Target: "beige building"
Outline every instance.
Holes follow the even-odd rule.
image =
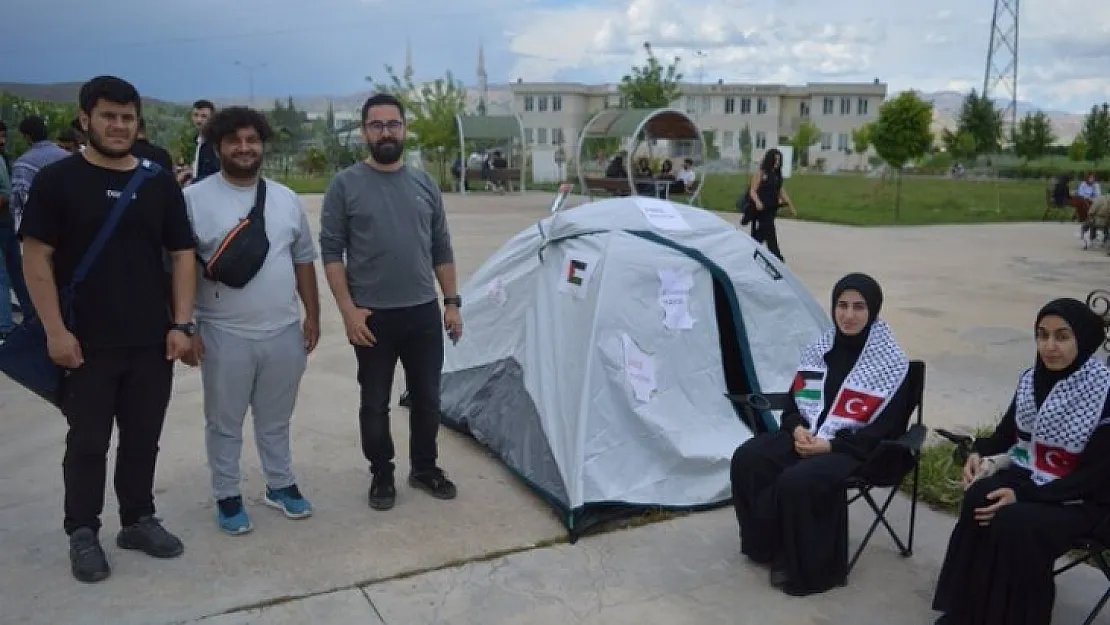
[[[803,86],[748,84],[682,84],[682,98],[671,105],[685,111],[695,120],[703,132],[713,132],[713,142],[723,159],[740,159],[740,133],[746,124],[751,135],[754,160],[758,161],[766,150],[788,142],[804,119],[812,121],[821,133],[819,139],[808,151],[808,165],[831,170],[857,167],[866,158],[853,153],[851,131],[877,118],[879,108],[887,93],[887,86],[876,79],[873,83],[809,83]],[[590,85],[575,83],[527,83],[519,81],[510,85],[513,95],[512,111],[522,116],[525,128],[525,139],[536,150],[563,144],[569,155],[576,155],[578,134],[593,115],[606,108],[621,106],[621,97],[616,84]],[[682,158],[691,146],[676,145],[670,148],[671,156]]]

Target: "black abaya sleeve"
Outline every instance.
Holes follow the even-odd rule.
[[[1015,493],[1019,501],[1054,503],[1079,500],[1101,503],[1110,503],[1110,426],[1110,400],[1108,400],[1103,411],[1102,420],[1080,455],[1075,470],[1066,476],[1039,487],[1030,481]]]
[[[797,406],[793,394],[788,394],[785,407],[780,419],[781,429],[792,433],[794,429],[798,426],[808,427]]]
[[[863,461],[867,459],[882,441],[896,439],[905,432],[912,412],[911,399],[907,376],[888,404],[878,416],[866,426],[851,433],[842,431],[830,441],[831,451],[849,455]]]
[[[976,439],[973,445],[973,451],[981,456],[989,456],[998,454],[1008,451],[1017,441],[1017,432],[1015,418],[1015,404],[1013,399],[991,437]]]

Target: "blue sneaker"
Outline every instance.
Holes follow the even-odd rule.
[[[294,519],[302,519],[311,516],[313,512],[312,505],[299,491],[296,484],[284,488],[274,489],[267,487],[264,497],[264,502],[269,506],[282,511],[287,518]]]
[[[230,535],[241,535],[249,532],[254,528],[243,505],[241,495],[222,499],[217,501],[217,522],[221,530]]]

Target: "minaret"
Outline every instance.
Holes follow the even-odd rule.
[[[478,51],[478,59],[477,72],[479,96],[478,111],[479,115],[485,115],[488,101],[488,77],[485,66],[484,51],[484,47],[480,40]]]
[[[406,42],[405,68],[403,77],[407,86],[414,76],[411,40],[407,39]]]

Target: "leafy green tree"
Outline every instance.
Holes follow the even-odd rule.
[[[974,150],[972,156],[998,153],[1003,136],[1003,113],[995,107],[993,102],[987,97],[978,94],[973,88],[966,97],[957,118],[957,135],[963,131],[971,136],[974,142]]]
[[[946,152],[950,154],[954,159],[968,161],[973,159],[977,156],[975,140],[974,136],[967,130],[957,130],[955,133],[948,129],[943,129],[941,136],[941,141],[944,146]]]
[[[851,131],[851,138],[854,152],[860,156],[862,165],[867,151],[871,144],[871,124],[865,124]]]
[[[884,103],[880,108],[878,119],[873,124],[871,132],[871,141],[880,157],[891,167],[898,171],[897,186],[895,197],[895,217],[899,216],[903,169],[906,164],[925,155],[932,145],[933,137],[930,127],[933,109],[931,104],[923,100],[911,91],[905,91]]]
[[[1043,111],[1038,111],[1034,114],[1028,113],[1021,119],[1013,133],[1012,139],[1014,146],[1015,153],[1027,161],[1045,156],[1052,144],[1056,139],[1051,125],[1051,121]]]
[[[752,156],[753,144],[752,137],[749,125],[746,123],[739,133],[739,146],[742,164],[749,169],[752,162]]]
[[[459,140],[455,116],[465,112],[466,104],[466,90],[462,83],[454,78],[451,72],[446,72],[445,76],[417,86],[410,77],[399,78],[391,66],[385,66],[390,83],[378,85],[379,90],[393,94],[405,105],[410,146],[419,147],[425,160],[431,160],[435,154],[442,152],[444,159],[452,159],[458,148]]]
[[[819,142],[821,137],[821,131],[812,120],[804,120],[799,125],[794,135],[790,139],[788,143],[793,149],[793,159],[794,164],[808,165],[808,148]]]
[[[1075,162],[1081,162],[1086,158],[1087,148],[1086,140],[1081,132],[1074,139],[1068,150],[1068,159]]]
[[[643,46],[647,54],[647,59],[645,65],[632,67],[630,73],[624,75],[620,81],[619,90],[627,107],[635,109],[650,109],[668,107],[681,96],[680,82],[684,76],[678,71],[679,57],[675,57],[670,63],[664,64],[656,57],[649,42],[645,42]]]
[[[1110,103],[1104,103],[1100,105],[1094,105],[1084,121],[1082,132],[1086,146],[1085,159],[1096,162],[1110,155]]]

